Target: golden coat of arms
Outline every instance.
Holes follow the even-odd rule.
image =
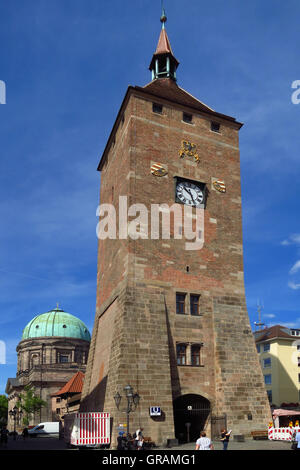
[[[220,192],[225,193],[226,191],[226,189],[225,182],[221,180],[217,180],[213,182],[213,185],[216,190]]]
[[[169,173],[168,172],[160,163],[154,163],[151,167],[151,172],[154,176],[163,177],[161,176],[165,176]]]
[[[193,157],[195,161],[195,162],[199,163],[201,161],[197,152],[197,148],[195,144],[188,141],[183,140],[181,144],[181,147],[179,151],[179,156],[182,158],[189,157]]]

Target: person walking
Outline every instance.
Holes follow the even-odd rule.
[[[295,450],[300,450],[300,432],[299,429],[296,433],[295,437],[295,441],[297,444],[297,446]]]
[[[6,448],[7,446],[8,440],[8,436],[9,432],[7,428],[5,427],[7,426],[3,426],[1,430],[1,437],[0,435],[1,446],[4,442],[5,446]]]
[[[229,441],[231,432],[233,431],[229,430],[231,431],[227,431],[225,428],[221,430],[221,439],[220,439],[223,443],[223,450],[227,450],[228,448]]]
[[[120,431],[117,438],[117,450],[126,450],[126,438],[124,438],[124,432],[122,431]]]
[[[29,428],[25,427],[22,432],[23,440],[25,440],[28,436],[28,429]]]
[[[211,441],[206,435],[205,431],[201,431],[199,439],[196,442],[196,446],[195,450],[215,450]]]
[[[134,445],[135,449],[141,450],[138,448],[141,447],[137,444],[142,441],[142,443],[144,442],[143,435],[143,429],[142,427],[138,429],[137,429],[133,436],[134,438]]]

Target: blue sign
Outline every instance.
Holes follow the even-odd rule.
[[[150,408],[150,416],[161,416],[161,407],[155,406],[151,407]]]

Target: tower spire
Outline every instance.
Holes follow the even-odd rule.
[[[162,24],[162,29],[165,29],[165,24],[167,20],[167,18],[164,7],[163,6],[163,0],[162,2],[162,14],[160,20]]]
[[[165,28],[165,24],[167,20],[167,17],[162,2],[162,14],[160,19],[162,26],[156,50],[153,56],[150,64],[149,69],[152,73],[152,80],[160,78],[170,78],[176,81],[176,70],[179,64],[179,63],[173,54],[168,36]]]

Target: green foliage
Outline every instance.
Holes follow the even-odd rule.
[[[21,409],[24,414],[23,419],[23,424],[28,426],[29,422],[30,416],[41,409],[43,407],[47,405],[45,401],[35,395],[35,391],[33,387],[28,385],[24,387],[24,393],[19,394],[19,401],[15,405],[20,409]]]
[[[6,395],[0,395],[0,426],[7,425],[8,411],[8,399]]]

